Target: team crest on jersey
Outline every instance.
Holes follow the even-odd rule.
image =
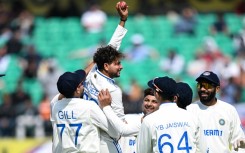
[[[224,124],[225,126],[225,120],[224,119],[220,119],[219,122],[219,124],[223,126]]]
[[[97,78],[97,76],[98,75],[94,74],[94,78]]]

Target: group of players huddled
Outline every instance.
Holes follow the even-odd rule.
[[[177,82],[168,76],[156,77],[146,83],[149,87],[144,92],[144,98],[142,106],[143,113],[137,114],[129,114],[125,115],[122,100],[122,91],[115,83],[114,78],[120,77],[120,72],[123,68],[121,61],[124,56],[119,50],[123,38],[127,32],[125,25],[128,15],[128,8],[121,8],[119,1],[115,6],[120,17],[120,21],[108,45],[99,47],[93,57],[93,62],[88,65],[85,69],[81,69],[74,72],[66,72],[60,76],[57,82],[57,88],[59,92],[51,101],[51,119],[53,130],[53,144],[52,149],[53,153],[73,153],[77,152],[96,153],[155,153],[167,152],[174,153],[178,152],[185,153],[228,153],[241,148],[245,148],[245,137],[237,111],[233,106],[216,98],[216,94],[220,89],[220,81],[217,75],[210,71],[205,71],[196,79],[199,101],[192,103],[193,92],[188,84],[183,82]],[[146,73],[151,73],[149,69]]]

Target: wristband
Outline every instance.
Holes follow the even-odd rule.
[[[120,20],[125,22],[126,20],[127,22],[127,18],[125,19],[120,18]]]

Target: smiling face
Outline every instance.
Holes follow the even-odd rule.
[[[144,115],[149,114],[159,109],[160,103],[161,102],[158,102],[155,96],[151,95],[147,95],[146,97],[145,95],[143,102],[142,107],[143,113],[146,114]]]
[[[199,97],[201,102],[205,105],[210,106],[216,103],[216,94],[219,90],[220,87],[218,86],[216,86],[207,81],[200,81],[199,83],[198,81],[197,88]]]
[[[120,72],[123,68],[121,62],[121,60],[120,59],[116,59],[116,60],[111,63],[112,64],[105,63],[105,70],[107,74],[107,76],[109,76],[111,78],[115,78],[120,77]]]

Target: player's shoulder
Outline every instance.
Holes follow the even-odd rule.
[[[143,113],[138,113],[140,114],[127,114],[124,116],[126,121],[129,123],[133,123],[139,120],[141,120],[142,116],[143,118]]]
[[[84,81],[92,85],[98,90],[101,91],[99,90],[104,89],[107,88],[110,92],[113,91],[114,91],[119,88],[118,87],[113,79],[108,77],[98,70],[97,66],[95,66],[89,73],[87,77],[86,76],[86,81]]]
[[[190,109],[194,109],[198,107],[200,107],[201,103],[200,101],[197,101],[193,102],[185,108],[187,108],[187,110]]]
[[[152,124],[156,122],[156,121],[159,117],[160,115],[161,117],[161,111],[157,110],[145,116],[143,120],[145,122],[154,125]]]
[[[74,103],[80,104],[87,107],[98,107],[98,106],[95,102],[91,100],[86,100],[81,98],[77,98],[73,100],[76,102]]]
[[[58,95],[55,95],[53,99],[51,100],[50,104],[52,105],[56,103],[57,101],[58,103],[58,99],[60,94],[56,94]]]
[[[235,106],[232,105],[228,103],[221,100],[217,99],[217,102],[218,106],[224,109],[233,110],[231,111],[236,111],[236,110]]]

